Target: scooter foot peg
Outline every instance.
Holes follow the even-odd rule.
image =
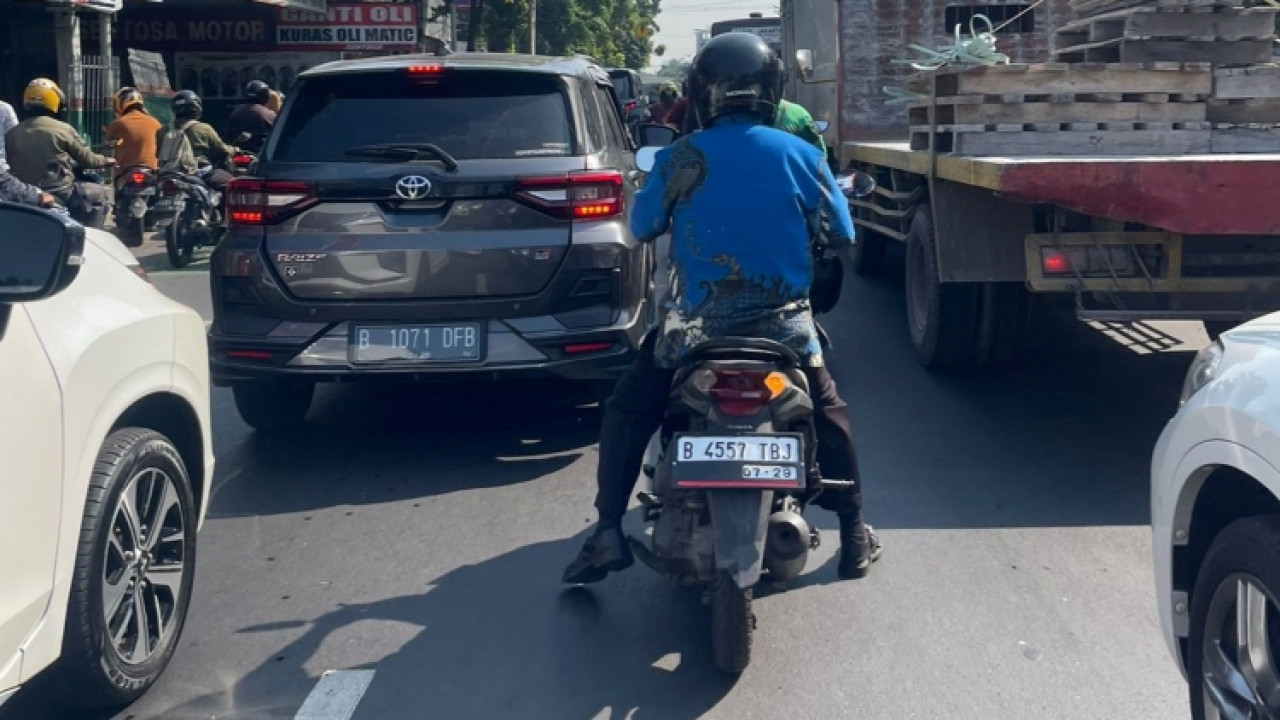
[[[814,551],[820,547],[821,543],[820,533],[817,528],[811,528],[810,533],[809,548]]]

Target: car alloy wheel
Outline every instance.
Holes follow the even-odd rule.
[[[1277,667],[1274,650],[1280,646],[1280,607],[1258,579],[1246,573],[1238,573],[1228,577],[1218,585],[1210,604],[1204,628],[1202,679],[1205,716],[1208,720],[1275,720],[1280,718],[1280,672]]]
[[[110,534],[103,565],[102,610],[108,637],[123,663],[142,664],[154,655],[177,625],[183,582],[188,571],[185,521],[174,480],[160,468],[146,467],[128,480],[111,517]]]

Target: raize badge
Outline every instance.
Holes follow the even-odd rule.
[[[327,253],[276,253],[276,261],[280,263],[309,263],[318,261],[327,257]]]

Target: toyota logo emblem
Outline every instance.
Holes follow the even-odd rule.
[[[396,194],[400,197],[407,200],[415,200],[424,197],[430,193],[432,185],[429,179],[425,177],[417,175],[401,177],[396,183],[395,188]]]

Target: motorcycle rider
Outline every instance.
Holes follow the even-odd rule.
[[[6,155],[12,174],[25,183],[36,186],[55,197],[66,206],[74,219],[87,226],[101,227],[105,220],[109,203],[106,190],[101,184],[76,180],[76,171],[103,169],[114,166],[117,161],[91,151],[73,127],[60,119],[66,111],[67,99],[56,83],[44,78],[36,78],[29,83],[23,94],[23,107],[27,117],[7,133],[5,139]]]
[[[34,186],[23,182],[6,170],[0,170],[0,201],[16,203],[38,207],[48,208],[54,206],[56,202],[56,198]]]
[[[254,80],[247,84],[245,91],[247,102],[237,107],[232,113],[228,122],[229,135],[240,147],[253,154],[259,154],[276,118],[276,113],[269,109],[268,105],[271,100],[271,89],[264,81]],[[249,135],[247,140],[241,140],[243,135]]]
[[[816,503],[839,514],[841,548],[838,569],[841,578],[863,577],[881,552],[879,538],[863,519],[860,481],[847,408],[825,366],[810,304],[814,241],[847,246],[855,237],[848,206],[822,155],[799,138],[773,128],[782,84],[781,63],[759,36],[731,32],[711,39],[695,58],[689,84],[691,108],[707,127],[660,150],[642,189],[636,196],[630,229],[639,240],[651,241],[671,229],[671,303],[660,330],[646,337],[637,360],[623,375],[605,406],[600,439],[596,505],[600,523],[562,576],[565,583],[594,583],[634,562],[620,527],[650,439],[661,425],[675,369],[689,349],[710,338],[730,336],[764,337],[784,343],[802,358],[814,402],[819,464],[825,478],[851,481],[842,491],[823,491]]]
[[[107,127],[106,137],[115,147],[114,155],[117,163],[115,170],[115,184],[117,191],[122,187],[124,174],[132,167],[146,167],[154,170],[158,168],[157,149],[157,136],[163,124],[146,112],[141,92],[132,87],[123,87],[114,96],[114,107],[117,118]]]
[[[662,84],[658,94],[659,98],[657,102],[652,103],[649,107],[650,116],[653,122],[662,123],[675,104],[677,99],[677,90],[674,84],[668,82]]]
[[[172,128],[183,131],[191,147],[192,153],[197,160],[203,157],[213,168],[201,179],[210,187],[221,190],[232,179],[231,162],[235,149],[224,142],[213,127],[201,121],[203,106],[201,98],[192,90],[182,90],[175,95],[171,101],[171,106],[174,116]],[[163,126],[156,141],[163,147],[165,130]],[[192,174],[196,168],[181,168],[184,173]]]

